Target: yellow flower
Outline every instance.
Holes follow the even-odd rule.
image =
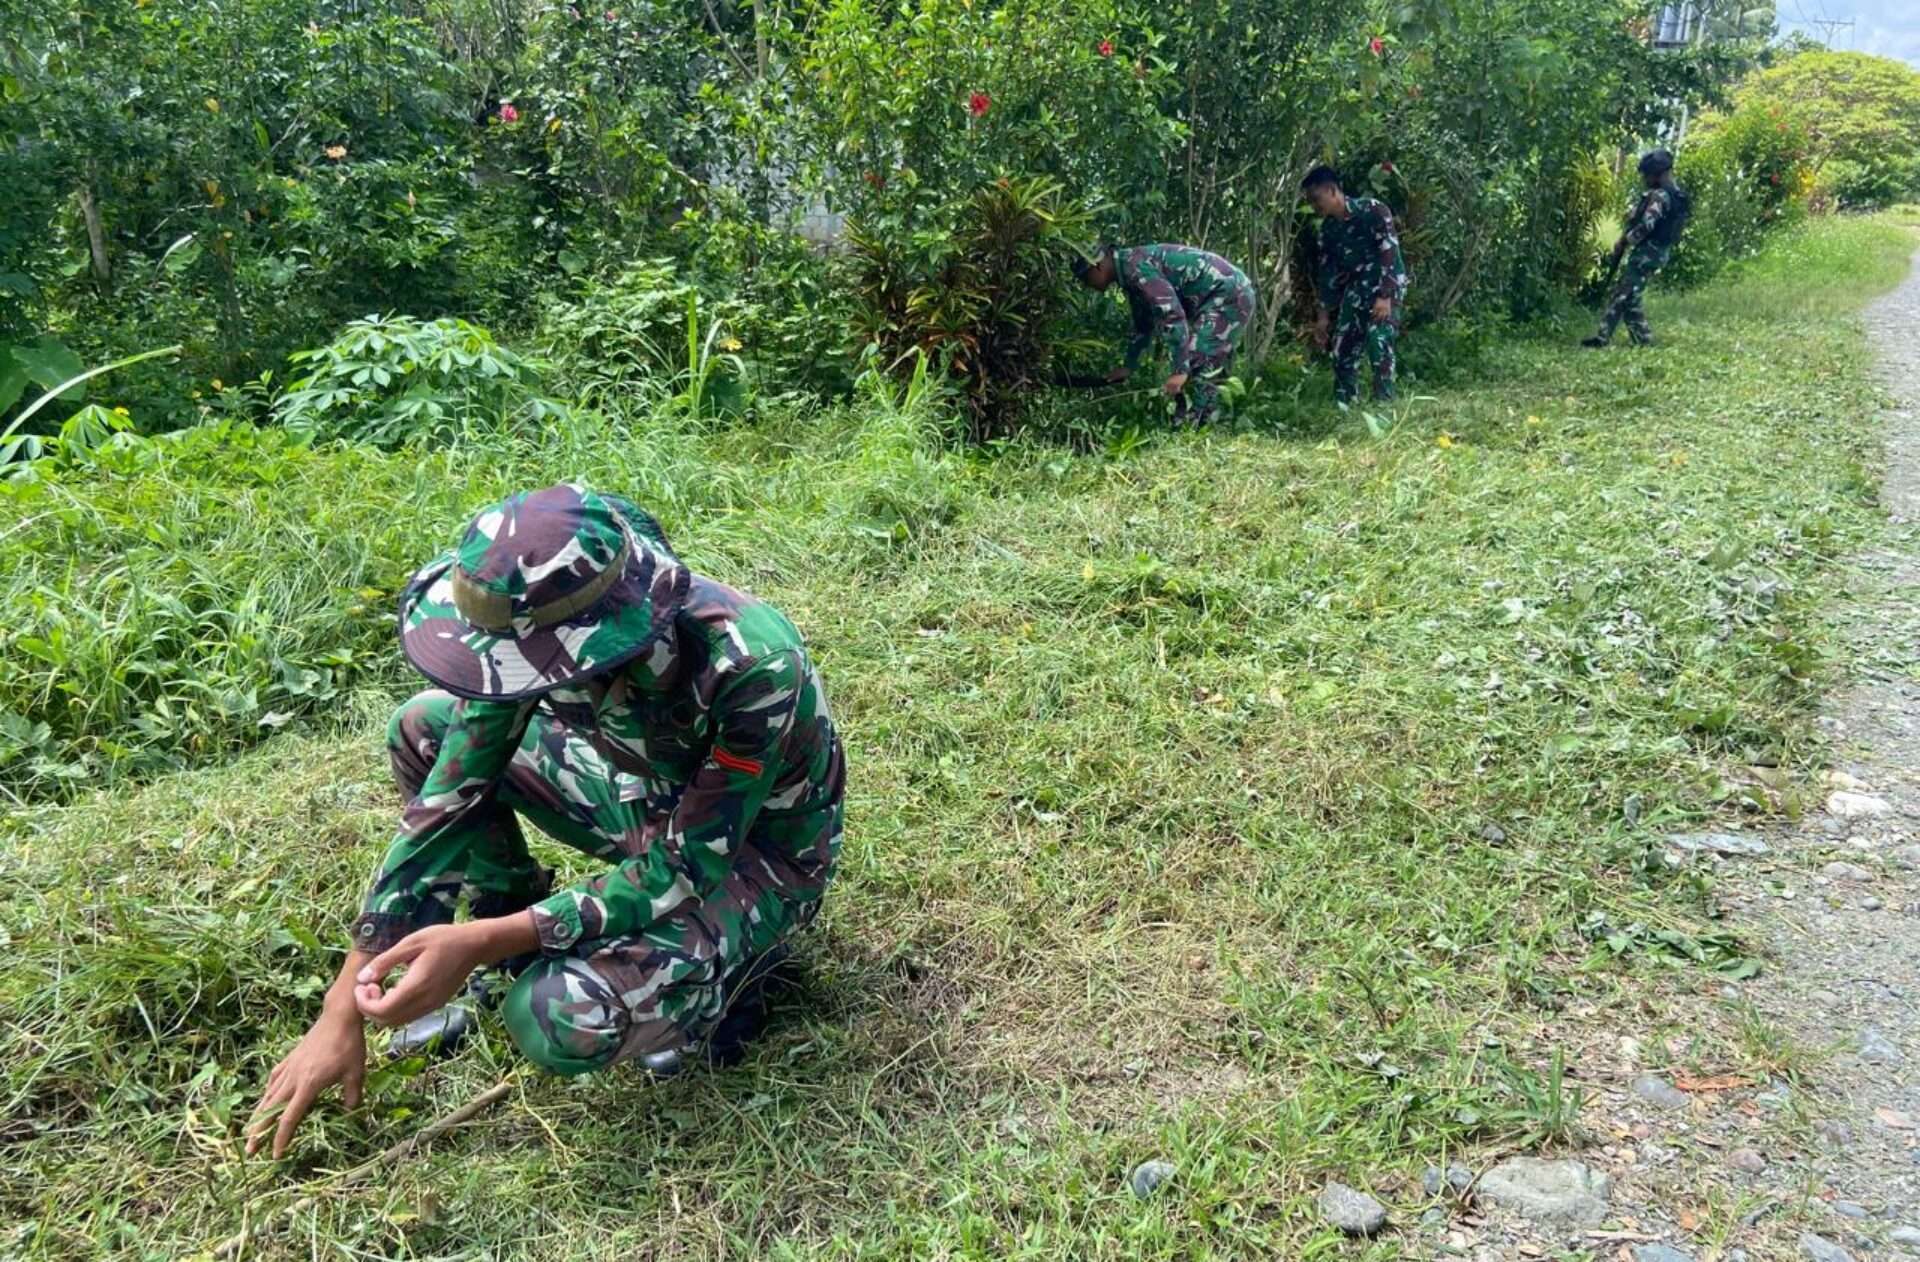
[[[211,96],[205,99],[205,106],[209,112],[216,114],[220,113],[221,107],[219,101]]]
[[[741,349],[743,344],[736,338],[728,337],[721,341],[720,346],[727,351],[737,351]]]
[[[1454,444],[1454,437],[1449,433],[1443,432],[1435,438],[1436,445],[1444,449],[1451,448]]]
[[[324,152],[326,157],[335,161],[343,160],[347,155],[348,151],[345,145],[333,145],[325,148]]]
[[[1536,427],[1542,424],[1541,418],[1536,415],[1528,415],[1525,422],[1528,426],[1532,426]]]
[[[1081,575],[1084,580],[1091,581],[1095,576],[1095,571],[1092,563],[1089,561],[1083,564]]]
[[[211,386],[215,392],[221,392],[224,388],[223,383],[216,377],[211,380]]]

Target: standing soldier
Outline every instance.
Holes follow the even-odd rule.
[[[1162,386],[1166,396],[1180,400],[1175,416],[1189,424],[1205,424],[1217,415],[1221,380],[1255,312],[1254,285],[1237,267],[1216,254],[1184,244],[1156,244],[1122,248],[1109,244],[1100,246],[1091,258],[1075,258],[1074,274],[1095,291],[1105,292],[1117,279],[1129,302],[1133,325],[1124,366],[1110,372],[1108,381],[1125,381],[1150,345],[1157,339],[1168,353],[1172,371]],[[1191,404],[1183,394],[1191,383]]]
[[[510,497],[477,516],[456,548],[418,573],[401,598],[401,649],[434,686],[400,708],[388,732],[388,753],[407,806],[354,926],[351,950],[310,1031],[273,1071],[249,1129],[249,1153],[270,1135],[278,1157],[318,1094],[339,1083],[355,1106],[364,1074],[366,1020],[452,1040],[465,1026],[450,1003],[476,972],[498,964],[517,976],[501,998],[506,1029],[523,1054],[548,1072],[579,1075],[631,1057],[653,1074],[671,1073],[691,1056],[727,1061],[764,1021],[763,979],[793,933],[818,911],[840,848],[845,764],[820,680],[799,633],[777,609],[682,566],[649,516],[625,500],[566,484]],[[522,820],[609,866],[557,892],[527,848]],[[463,899],[471,917],[453,922]]]
[[[1316,287],[1322,308],[1316,320],[1315,341],[1324,349],[1330,346],[1334,360],[1336,402],[1344,406],[1356,400],[1359,361],[1363,348],[1373,370],[1372,398],[1379,401],[1393,400],[1395,368],[1394,345],[1402,318],[1404,299],[1409,282],[1392,213],[1384,203],[1369,197],[1347,197],[1333,168],[1324,165],[1313,168],[1302,182],[1303,193],[1321,219]]]
[[[1649,281],[1667,262],[1690,213],[1690,197],[1672,178],[1673,155],[1664,149],[1646,153],[1638,165],[1645,187],[1628,218],[1626,231],[1612,251],[1609,270],[1619,267],[1623,254],[1627,257],[1625,269],[1616,284],[1596,334],[1583,340],[1582,345],[1591,348],[1607,347],[1618,324],[1625,320],[1633,346],[1651,346],[1654,338],[1644,312],[1643,295]]]

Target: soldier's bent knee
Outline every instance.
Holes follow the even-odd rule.
[[[395,709],[390,718],[386,734],[388,749],[405,749],[419,753],[423,741],[437,745],[449,725],[456,698],[440,689],[426,689],[416,694]]]

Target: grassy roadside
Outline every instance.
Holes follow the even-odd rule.
[[[175,494],[174,530],[224,540],[206,564],[300,575],[319,610],[350,584],[376,584],[495,486],[579,474],[660,505],[686,556],[783,604],[818,645],[856,768],[847,864],[813,955],[812,1001],[741,1070],[646,1088],[620,1073],[573,1082],[527,1079],[512,1104],[392,1177],[320,1197],[264,1254],[614,1258],[1165,1258],[1398,1254],[1401,1242],[1337,1247],[1311,1215],[1311,1194],[1326,1175],[1363,1179],[1412,1219],[1421,1165],[1458,1148],[1563,1144],[1578,1132],[1579,1061],[1556,1068],[1555,1016],[1630,1011],[1637,971],[1693,949],[1704,963],[1738,968],[1744,949],[1704,931],[1700,889],[1660,884],[1646,846],[1657,830],[1737,797],[1731,767],[1798,761],[1831,564],[1875,529],[1864,352],[1844,313],[1900,277],[1912,237],[1882,222],[1820,222],[1717,286],[1653,306],[1662,349],[1598,355],[1526,338],[1490,350],[1474,383],[1410,402],[1382,439],[1357,419],[1284,434],[1168,438],[1122,456],[1022,447],[976,463],[940,451],[914,407],[881,405],[739,435],[582,433],[553,446],[342,458],[281,499],[336,514],[298,532],[270,490],[209,496],[144,475],[92,491],[84,510],[20,527],[44,559],[73,531],[111,529]],[[32,1258],[189,1253],[290,1198],[295,1180],[354,1163],[492,1083],[511,1061],[498,1031],[452,1065],[381,1078],[363,1116],[325,1119],[285,1170],[239,1161],[232,1134],[256,1081],[302,1025],[393,810],[371,725],[391,699],[376,672],[328,703],[351,712],[344,734],[284,733],[245,758],[73,805],[15,810],[0,843],[0,1065],[1,1252]],[[1124,1192],[1125,1170],[1152,1155],[1177,1161],[1179,1181],[1146,1206]]]

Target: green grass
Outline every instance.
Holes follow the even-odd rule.
[[[586,420],[562,433],[425,452],[170,453],[120,473],[12,494],[0,578],[41,617],[119,625],[127,639],[88,675],[9,653],[0,696],[57,718],[97,681],[123,708],[72,720],[48,763],[84,756],[123,784],[70,802],[23,776],[0,855],[1,1254],[28,1258],[190,1255],[474,1095],[513,1065],[498,1028],[451,1064],[380,1079],[357,1117],[326,1110],[283,1166],[240,1159],[236,1128],[266,1070],[305,1025],[394,812],[375,726],[406,685],[358,588],[385,590],[500,488],[576,475],[653,504],[695,564],[780,602],[816,644],[851,751],[850,829],[844,867],[809,953],[808,998],[740,1069],[649,1087],[621,1071],[569,1082],[524,1076],[513,1100],[388,1176],[322,1191],[253,1256],[565,1258],[1133,1258],[1399,1256],[1411,1243],[1342,1244],[1315,1222],[1310,1198],[1328,1175],[1366,1182],[1412,1221],[1421,1166],[1456,1151],[1578,1142],[1587,1082],[1567,1023],[1629,1024],[1643,989],[1697,966],[1639,946],[1659,928],[1700,935],[1699,888],[1661,876],[1648,845],[1659,829],[1722,809],[1744,763],[1804,764],[1836,560],[1873,535],[1873,392],[1849,308],[1898,279],[1912,236],[1880,222],[1820,222],[1709,290],[1653,305],[1661,350],[1593,354],[1535,335],[1489,349],[1470,382],[1403,404],[1389,429],[1289,405],[1284,428],[956,455],[922,404],[896,398],[729,431]],[[345,645],[353,659],[258,751],[246,711],[198,748],[153,742],[151,760],[116,760],[98,743],[175,683],[117,675],[142,638],[101,570],[135,563],[207,570],[207,606],[257,586],[256,652],[297,661]],[[1178,1180],[1148,1205],[1126,1194],[1126,1170],[1153,1155],[1178,1162]],[[1628,944],[1617,957],[1589,939],[1604,924]]]

